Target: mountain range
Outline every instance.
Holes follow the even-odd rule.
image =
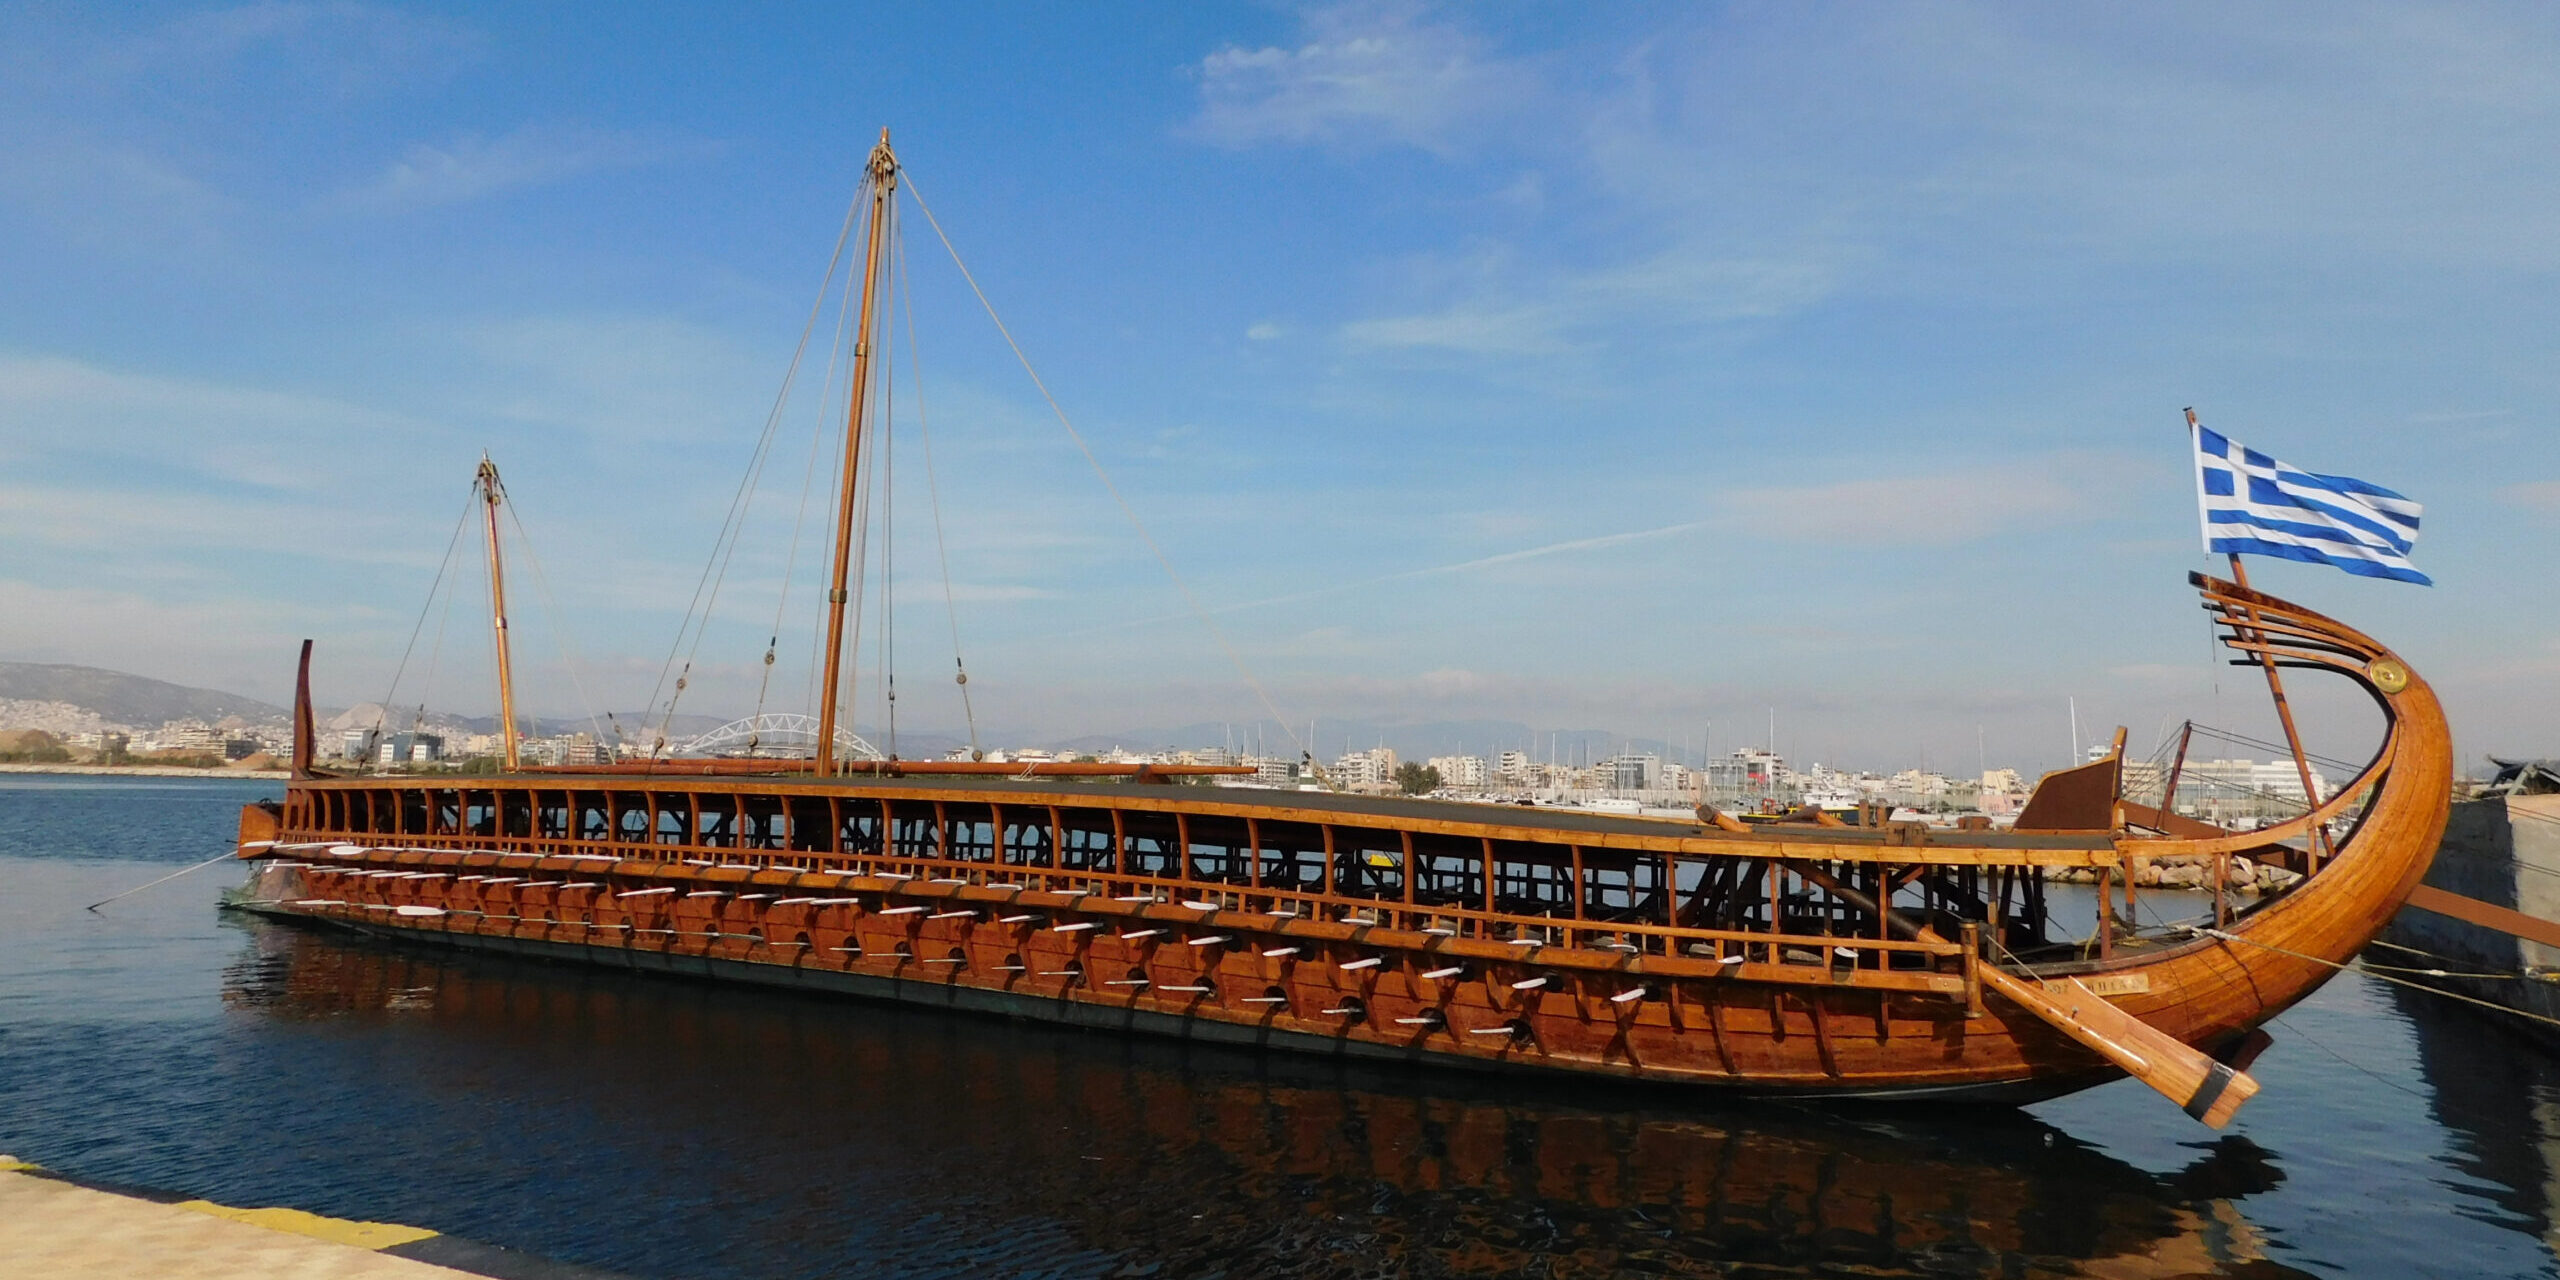
[[[63,703],[91,712],[110,724],[144,728],[175,720],[219,721],[233,716],[251,722],[286,719],[287,709],[237,694],[185,686],[111,670],[67,664],[0,662],[0,700]]]

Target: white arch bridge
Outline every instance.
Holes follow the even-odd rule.
[[[793,713],[766,713],[734,721],[670,747],[670,754],[681,756],[813,758],[819,726],[815,716]],[[883,760],[884,754],[865,740],[839,725],[832,734],[839,759]]]

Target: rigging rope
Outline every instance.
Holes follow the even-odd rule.
[[[2290,758],[2294,748],[2281,744],[2263,741],[2204,724],[2195,724],[2194,728],[2197,734],[2240,746],[2249,747]],[[2352,774],[2360,770],[2362,766],[2307,752],[2302,753],[2308,761]]]
[[[923,198],[911,172],[905,186],[977,298],[1042,397],[1119,508],[1154,555],[1175,588],[1273,719],[1280,724],[1320,779],[1330,786],[1333,782],[1313,756],[1309,744],[1300,739],[1239,652],[1174,567],[1171,560],[1106,471],[1082,433],[1078,431],[996,311]]]
[[[897,759],[897,713],[894,662],[894,432],[890,417],[894,405],[893,382],[894,359],[882,358],[880,380],[880,414],[874,433],[878,445],[875,475],[878,481],[881,518],[880,591],[881,608],[880,657],[886,719],[887,755]],[[894,242],[894,203],[887,207],[892,229],[887,236]],[[894,292],[894,259],[884,291]]]
[[[856,221],[861,203],[859,191],[847,214],[809,314],[745,474],[733,498],[715,543],[650,698],[654,708],[681,651],[685,657],[651,748],[652,759],[662,756],[677,703],[689,683],[689,675],[725,576],[802,359]],[[687,649],[684,636],[689,628],[693,633],[692,647]]]
[[[851,344],[849,333],[852,322],[855,275],[849,268],[844,277],[815,432],[812,439],[813,459],[824,443],[835,438],[839,424],[831,420],[839,376],[845,379],[849,398]],[[808,663],[800,706],[815,709],[819,703],[829,617],[827,609],[811,611]],[[849,649],[859,658],[864,596],[856,584],[862,580],[865,551],[849,553]],[[825,452],[830,500],[850,487],[843,473],[843,451],[836,449]]]
[[[899,301],[905,310],[911,373],[915,386],[913,396],[928,481],[928,490],[956,668],[956,683],[961,696],[973,759],[984,759],[978,736],[962,645],[935,468],[923,392],[923,382],[911,293],[900,293]],[[902,284],[908,278],[902,240],[895,243],[895,269]]]
[[[479,499],[475,491],[466,501],[428,594],[422,603],[421,611],[382,702],[378,704],[378,714],[373,733],[378,736],[387,729],[387,717],[423,626],[448,573],[463,530],[468,525],[473,505]]]
[[[599,742],[614,741],[618,757],[619,725],[611,736],[607,734],[603,722],[612,718],[610,711],[599,716],[583,684],[570,630],[530,537],[501,479],[498,483],[499,496],[538,586],[547,619],[576,693]]]
[[[826,405],[832,403],[832,390],[839,366],[836,358],[842,347],[846,317],[841,306],[829,349],[829,360],[819,399],[821,410],[814,418],[809,454],[804,465],[802,491],[797,505],[766,652],[764,656],[752,724],[760,726],[750,733],[747,755],[754,757],[760,744],[762,720],[777,657],[779,631],[785,617],[791,586],[796,574],[797,553],[806,529],[808,508],[823,444],[828,437]],[[814,687],[818,671],[815,654],[819,642],[813,639],[812,655],[801,705],[808,706],[815,701]],[[851,272],[846,272],[846,295],[850,296]],[[820,296],[823,301],[825,288],[823,283]]]
[[[430,652],[426,672],[421,682],[425,688],[412,719],[411,734],[415,734],[422,725],[426,710],[426,698],[433,692],[433,681],[440,664],[441,643],[449,624],[457,593],[449,589],[445,594],[445,608],[439,616],[439,625]]]

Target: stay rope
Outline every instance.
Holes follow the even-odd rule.
[[[920,355],[912,309],[912,293],[902,293],[897,297],[905,316],[918,431],[924,454],[929,496],[956,669],[955,681],[962,701],[972,759],[983,759],[973,708],[956,607],[956,599],[949,564],[948,551],[923,390]],[[895,270],[901,284],[909,279],[902,238],[894,242]]]
[[[886,732],[886,753],[893,759],[897,757],[897,699],[894,658],[894,430],[890,415],[895,403],[892,382],[894,360],[881,359],[880,416],[875,435],[878,444],[874,474],[879,486],[881,547],[880,554],[880,664]],[[888,290],[894,294],[896,281],[893,259]],[[884,210],[895,228],[894,202]],[[886,234],[894,242],[894,229]]]
[[[760,746],[761,726],[777,655],[779,632],[785,617],[792,584],[796,576],[797,554],[805,532],[809,505],[823,445],[829,436],[827,416],[823,411],[814,417],[809,453],[803,468],[803,485],[797,506],[766,650],[763,659],[752,725],[760,726],[749,736],[748,753],[752,757]],[[838,357],[843,347],[846,311],[840,306],[829,350],[829,359],[819,403],[832,403],[832,391],[839,368]],[[813,660],[808,669],[803,706],[815,701],[814,686],[818,671],[814,658],[817,642],[812,640]],[[851,273],[846,273],[845,291],[850,297]],[[822,304],[826,285],[822,282],[820,298]],[[832,262],[828,279],[833,277]]]
[[[650,706],[655,707],[672,671],[675,689],[669,694],[650,754],[653,759],[663,755],[676,707],[685,689],[727,572],[797,374],[858,216],[862,196],[858,193],[847,214],[809,314],[745,473],[732,499],[722,525],[651,696]],[[685,640],[688,629],[693,636],[689,648]],[[681,670],[676,666],[679,652],[683,655]]]
[[[379,736],[387,727],[387,717],[425,622],[443,586],[464,528],[468,525],[473,503],[478,500],[476,492],[467,498],[428,594],[422,603],[421,611],[385,695],[380,703],[374,733]]]
[[[531,567],[548,622],[565,668],[598,741],[616,743],[616,756],[621,735],[617,721],[611,734],[606,731],[605,722],[614,719],[611,712],[599,714],[583,683],[571,632],[530,537],[501,479],[497,484],[501,503],[517,536],[526,561]]]
[[[1174,587],[1272,718],[1280,725],[1321,780],[1332,784],[1306,743],[1296,733],[1240,653],[1175,568],[1172,561],[1098,459],[1096,454],[1047,386],[966,265],[909,173],[905,186],[979,302],[1049,407],[1114,501],[1156,559]]]

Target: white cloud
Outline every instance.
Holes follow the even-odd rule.
[[[2560,481],[2533,481],[2508,485],[2498,490],[2498,496],[2511,504],[2529,509],[2545,515],[2560,515]]]
[[[330,397],[120,370],[59,356],[0,354],[0,442],[31,457],[80,458],[90,465],[116,459],[161,470],[191,471],[201,479],[266,488],[303,490],[354,481],[399,456],[399,446],[425,429],[418,420]]]
[[[27,211],[87,252],[120,254],[141,250],[208,250],[219,242],[224,218],[237,210],[238,202],[177,164],[132,143],[101,138],[81,124],[27,129],[0,149],[0,205]]]
[[[495,373],[476,388],[486,411],[512,421],[572,428],[605,440],[736,440],[742,462],[783,368],[781,358],[759,358],[726,334],[677,317],[647,314],[587,313],[524,316],[465,325],[453,335],[459,346]],[[804,363],[794,400],[803,411],[819,408],[818,370]],[[805,425],[792,438],[806,442]]]
[[[190,598],[159,590],[140,592],[109,586],[51,587],[0,576],[0,654],[16,660],[73,662],[232,691],[275,701],[291,679],[295,636],[274,601],[247,594]],[[183,644],[171,644],[170,637],[187,637]]]
[[[1728,492],[1715,500],[1723,523],[1772,543],[1805,541],[1868,546],[1938,545],[1968,541],[2005,531],[2080,523],[2115,514],[2107,496],[2122,492],[2122,484],[2099,486],[2100,477],[2122,478],[2123,468],[2102,466],[2084,457],[2061,457],[2038,462],[1932,474],[1910,473],[1808,486],[1752,488]]]
[[[1845,271],[1846,250],[1810,243],[1763,256],[1736,251],[1738,246],[1682,243],[1639,259],[1589,268],[1524,262],[1508,251],[1488,251],[1462,263],[1431,271],[1470,295],[1433,309],[1348,321],[1338,334],[1353,350],[1419,349],[1506,360],[1593,352],[1632,332],[1661,336],[1785,316],[1815,305],[1834,291]]]
[[[1491,56],[1484,42],[1453,24],[1425,21],[1412,8],[1347,5],[1308,11],[1301,18],[1310,39],[1294,48],[1227,46],[1205,57],[1197,67],[1202,106],[1189,131],[1219,145],[1340,143],[1362,148],[1394,143],[1437,152],[1449,152],[1518,108],[1535,89],[1526,67]]]
[[[441,146],[414,144],[374,182],[339,194],[329,203],[340,209],[404,211],[461,203],[601,172],[647,166],[704,152],[703,144],[674,142],[627,133],[571,126],[529,124],[493,138],[467,134]]]
[[[184,14],[108,53],[103,61],[136,73],[156,73],[237,64],[260,55],[280,55],[298,78],[343,90],[395,77],[410,81],[446,70],[481,46],[481,39],[467,28],[430,15],[389,6],[344,2],[319,3],[261,2]],[[270,75],[275,68],[261,64],[256,70]]]

